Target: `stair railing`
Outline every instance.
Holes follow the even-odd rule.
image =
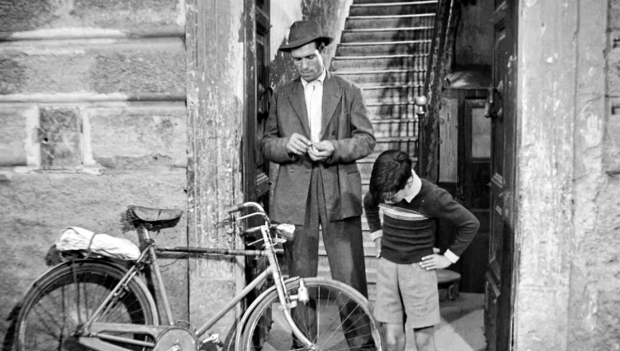
[[[421,176],[434,182],[438,182],[439,162],[439,125],[440,121],[439,112],[441,101],[441,94],[444,87],[445,78],[451,67],[453,51],[452,46],[456,29],[456,25],[459,9],[458,0],[439,0],[434,24],[433,35],[430,48],[422,97],[416,99],[416,111],[419,111],[419,139],[417,171]]]

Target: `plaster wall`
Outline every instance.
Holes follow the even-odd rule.
[[[614,39],[618,30],[618,6],[615,1],[580,0],[571,2],[519,1],[518,83],[519,121],[517,180],[518,198],[517,248],[514,335],[514,350],[620,350],[620,330],[617,322],[620,318],[620,264],[617,253],[620,249],[619,178],[620,168],[617,159],[619,141],[617,71],[620,61]]]
[[[120,236],[138,242],[134,232],[121,232],[120,214],[130,205],[187,209],[186,185],[187,139],[185,96],[185,52],[183,40],[185,21],[185,5],[183,0],[29,1],[0,1],[0,169],[0,245],[4,253],[0,258],[0,337],[6,343],[10,341],[11,315],[30,283],[47,269],[43,258],[61,230],[69,226],[81,226],[97,232]],[[177,318],[187,320],[187,263],[164,260],[164,274]],[[187,245],[187,225],[185,216],[177,226],[156,237],[159,245]]]
[[[187,1],[186,53],[187,67],[188,149],[189,154],[188,171],[188,198],[190,209],[188,215],[189,245],[224,248],[243,248],[242,244],[224,228],[219,228],[214,224],[228,217],[225,209],[243,201],[242,187],[241,148],[245,116],[245,76],[252,73],[245,71],[245,9],[243,0],[221,1]],[[234,257],[208,257],[204,259],[190,259],[189,274],[189,298],[190,320],[195,328],[199,328],[245,286],[243,261],[239,261]],[[234,321],[241,309],[234,309],[209,331],[219,334],[222,341],[228,344],[234,332]]]

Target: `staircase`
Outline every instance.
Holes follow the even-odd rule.
[[[437,1],[371,0],[354,0],[349,13],[336,54],[331,61],[330,70],[336,74],[357,83],[363,89],[366,102],[371,115],[377,141],[375,152],[357,163],[362,174],[363,194],[367,192],[371,169],[375,159],[383,151],[389,149],[399,149],[408,153],[415,162],[418,155],[418,125],[414,108],[414,97],[422,94],[426,72],[427,61],[432,37]],[[370,239],[366,218],[362,216],[367,276],[369,284],[369,297],[373,301],[376,281],[374,244]],[[325,250],[320,247],[319,275],[329,275],[329,267]]]

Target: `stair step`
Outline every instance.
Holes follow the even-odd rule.
[[[380,42],[366,42],[344,43],[339,44],[336,50],[336,56],[358,56],[381,55],[419,54],[429,54],[431,44],[431,40],[412,40],[408,41]]]
[[[365,251],[368,246],[369,253],[372,247],[374,250],[374,244],[370,238],[370,235],[366,216],[362,216],[361,218],[362,222],[362,226],[364,243]],[[322,237],[322,233],[320,233],[319,247],[320,253],[321,251],[324,255],[325,254],[324,247],[324,243]]]
[[[335,72],[342,71],[357,71],[378,70],[401,69],[412,69],[419,70],[426,69],[428,54],[410,54],[408,55],[383,55],[361,56],[351,56],[343,57],[335,56],[331,62],[331,70]]]
[[[422,83],[417,85],[401,86],[366,86],[362,88],[365,100],[368,102],[373,101],[382,101],[386,102],[399,101],[412,101],[414,97],[422,95],[423,91],[423,87]]]
[[[420,2],[422,2],[431,1],[429,0],[410,1],[398,0],[354,0],[352,5],[373,4],[380,3],[386,5],[388,5],[398,3]]]
[[[403,135],[408,135],[417,136],[417,132],[418,126],[417,120],[411,119],[386,119],[382,120],[373,120],[374,133],[376,137],[395,137]]]
[[[378,140],[374,151],[378,154],[384,151],[394,149],[403,151],[410,155],[413,158],[417,157],[417,148],[418,138],[413,136],[401,139],[393,138],[389,138]],[[370,175],[370,172],[368,172],[368,180]],[[358,163],[359,166],[363,163]],[[364,174],[362,178],[364,179]]]
[[[419,14],[435,14],[437,7],[437,1],[412,1],[410,2],[404,2],[382,3],[378,2],[374,3],[358,4],[352,4],[349,10],[349,16],[369,16],[386,15]]]
[[[366,163],[367,164],[373,164],[376,160],[378,157],[384,150],[379,150],[375,149],[372,153],[364,158],[357,161],[358,165]],[[412,161],[415,157],[409,156],[412,157]]]
[[[352,81],[359,85],[372,84],[376,85],[383,84],[387,85],[390,84],[396,84],[419,83],[424,82],[426,71],[420,69],[418,70],[414,69],[408,70],[384,70],[352,71],[335,71],[334,73]]]
[[[369,112],[373,118],[378,119],[391,119],[395,118],[408,119],[416,118],[415,111],[415,106],[413,102],[408,102],[395,104],[371,103],[367,102],[367,107]]]
[[[374,151],[377,155],[384,151],[394,149],[403,151],[410,155],[413,158],[417,157],[417,149],[418,137],[414,136],[408,136],[410,137],[392,138],[377,138],[377,142]],[[375,162],[370,158],[365,161],[358,161],[358,167],[364,167]],[[365,179],[369,179],[370,175],[370,171],[372,167],[371,166],[366,168],[368,171],[367,173],[360,171],[362,174],[362,182]]]
[[[352,6],[361,7],[384,6],[388,6],[395,7],[405,5],[424,5],[433,4],[436,6],[438,2],[437,0],[392,0],[394,1],[386,0],[365,1],[361,0],[354,0]]]
[[[394,41],[411,40],[430,39],[432,36],[433,27],[427,26],[422,27],[408,28],[380,28],[358,29],[354,29],[344,30],[341,35],[341,43],[368,41]]]
[[[406,96],[400,97],[395,95],[391,96],[386,95],[375,98],[371,97],[373,96],[366,95],[366,100],[367,106],[370,105],[381,104],[390,105],[402,103],[407,103],[414,104],[413,97],[415,92]],[[422,90],[421,88],[415,96],[419,96]],[[391,118],[398,118],[401,116],[394,116]]]
[[[364,236],[364,253],[365,257],[374,259],[375,257],[375,252],[376,254],[374,242],[370,239],[369,233],[367,233],[369,234]],[[325,263],[327,263],[327,254],[325,249],[324,242],[321,240],[319,243],[319,256],[325,258]],[[365,216],[361,216],[364,217],[365,219]]]
[[[379,28],[396,28],[419,27],[428,27],[434,25],[435,13],[431,14],[413,14],[399,15],[377,16],[349,16],[345,22],[345,26],[344,29]]]
[[[376,142],[378,143],[385,144],[394,143],[413,142],[417,142],[418,138],[414,136],[399,136],[397,137],[382,137],[376,138]]]
[[[405,151],[410,154],[415,153],[417,148],[417,143],[412,142],[418,138],[411,137],[411,142],[406,143],[405,141],[398,143],[394,142],[390,143],[377,144],[376,150],[381,152],[387,150],[392,150],[392,149]],[[374,162],[369,160],[368,162],[364,162],[358,161],[357,165],[359,170],[362,175],[362,186],[364,193],[368,190],[363,186],[368,184],[370,180],[370,176]],[[409,147],[402,147],[408,143]]]

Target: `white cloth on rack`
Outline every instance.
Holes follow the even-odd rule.
[[[61,232],[56,242],[56,248],[60,251],[75,251],[73,250],[88,252],[89,250],[93,253],[108,257],[126,260],[137,260],[140,255],[140,250],[134,243],[127,239],[111,236],[107,234],[95,233],[87,229],[79,227],[69,227]]]

